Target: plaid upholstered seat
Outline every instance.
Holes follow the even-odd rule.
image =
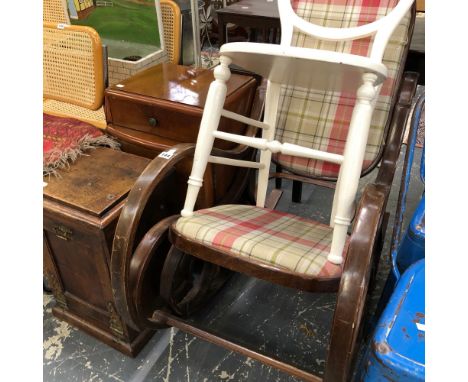
[[[343,154],[349,125],[355,101],[355,94],[346,94],[342,92],[320,91],[288,86],[283,86],[280,102],[280,110],[277,121],[276,139],[280,141],[305,146],[310,148],[339,154]],[[374,21],[388,14],[397,4],[398,0],[293,0],[292,5],[299,17],[318,25],[340,28],[360,26]],[[408,34],[410,23],[410,12],[403,19],[392,35],[385,51],[383,62],[388,67],[388,76],[381,89],[372,118],[363,166],[364,171],[378,158],[383,142],[393,98],[397,91],[403,54],[408,43]],[[272,159],[286,170],[302,176],[337,178],[340,165],[321,161],[279,154],[275,154]],[[296,30],[290,45],[367,56],[372,46],[372,37],[345,42],[326,41],[320,40]]]
[[[342,270],[341,266],[330,263],[327,259],[331,244],[333,229],[329,226],[293,215],[269,209],[243,205],[224,205],[196,211],[193,216],[180,218],[172,228],[185,238],[228,253],[234,256],[242,256],[252,260],[261,261],[297,273],[326,278],[340,278]]]

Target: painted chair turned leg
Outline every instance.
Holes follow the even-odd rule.
[[[215,68],[214,73],[215,80],[211,83],[207,97],[198,136],[192,169],[188,182],[188,187],[184,207],[180,214],[185,217],[193,215],[193,210],[197,199],[198,193],[203,183],[203,177],[214,142],[214,138],[213,133],[218,129],[222,111],[226,97],[227,88],[226,83],[229,79],[231,75],[228,65],[231,63],[231,58],[220,56],[220,64]]]
[[[266,139],[269,142],[273,141],[275,136],[275,128],[281,88],[281,84],[277,83],[273,83],[269,81],[267,87],[265,102],[264,122],[270,126],[268,129],[262,131],[262,138]],[[267,149],[260,152],[260,163],[262,167],[259,171],[258,175],[256,203],[257,207],[264,207],[265,203],[269,177],[272,152]]]
[[[340,173],[335,196],[332,220],[334,228],[331,249],[327,259],[334,264],[341,264],[343,261],[343,251],[346,241],[348,228],[350,224],[353,213],[353,205],[356,195],[358,187],[372,115],[375,99],[377,92],[374,84],[377,76],[368,73],[363,75],[363,84],[358,90],[356,103],[353,111],[344,154],[344,160],[341,166]]]

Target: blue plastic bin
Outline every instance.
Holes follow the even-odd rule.
[[[423,259],[410,266],[399,280],[393,293],[387,305],[380,318],[363,364],[363,372],[360,379],[367,382],[376,381],[413,382],[425,380],[425,260]]]

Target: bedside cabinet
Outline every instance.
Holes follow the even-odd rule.
[[[149,158],[154,158],[161,152],[179,143],[196,143],[202,115],[209,87],[214,78],[212,70],[198,69],[166,63],[150,68],[120,83],[109,87],[105,92],[105,109],[108,126],[107,133],[117,138],[122,145],[122,150]],[[205,176],[205,187],[199,198],[200,206],[210,206],[214,203],[221,201],[228,191],[234,188],[240,177],[245,177],[247,171],[228,166],[210,165]],[[251,115],[258,82],[254,77],[233,73],[227,84],[227,98],[225,104],[225,109],[247,116]],[[244,133],[249,127],[239,122],[222,118],[219,129],[223,131],[235,133]],[[228,152],[235,157],[238,145],[216,139],[214,147]],[[183,166],[183,182],[180,187],[185,189],[191,166],[191,161]],[[259,119],[261,108],[256,107],[258,116],[251,117]],[[254,150],[249,150],[250,156],[254,155]]]
[[[195,143],[209,86],[214,79],[212,70],[195,70],[189,67],[165,63],[148,69],[126,80],[107,89],[105,93],[106,115],[108,126],[108,133],[119,138],[127,151],[139,151],[144,148],[148,151],[138,153],[152,158],[168,148],[178,143]],[[227,99],[225,105],[225,109],[244,115],[249,115],[257,85],[254,77],[237,74],[233,74],[227,84]],[[246,126],[238,122],[222,118],[220,130],[239,133],[243,132]],[[232,144],[219,141],[216,147],[223,149],[233,148]]]

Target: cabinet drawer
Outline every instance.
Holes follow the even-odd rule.
[[[145,139],[139,135],[153,136],[152,142],[161,138],[161,143],[173,142],[178,143],[196,143],[200,124],[202,116],[204,103],[195,106],[179,102],[175,102],[165,99],[150,97],[146,95],[137,94],[109,88],[106,92],[106,114],[108,125],[115,129],[124,128],[135,132],[135,136]],[[255,79],[251,79],[229,93],[224,104],[225,109],[245,116],[249,115],[256,87]],[[241,135],[247,126],[231,119],[221,118],[219,130]],[[215,140],[215,147],[222,149],[233,149],[237,144],[221,140]]]
[[[195,142],[197,137],[199,124],[201,119],[201,114],[197,115],[192,113],[176,112],[164,107],[158,105],[135,101],[123,98],[119,98],[110,96],[110,110],[112,117],[112,124],[170,139],[179,142]]]

